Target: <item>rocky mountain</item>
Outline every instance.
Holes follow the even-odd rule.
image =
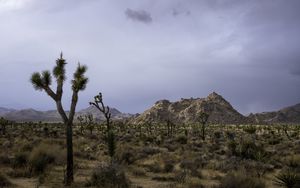
[[[179,123],[192,123],[197,122],[197,115],[201,112],[205,112],[210,114],[208,121],[212,123],[223,123],[225,124],[247,122],[248,118],[245,117],[233,108],[230,103],[225,100],[222,96],[214,92],[203,98],[199,98],[181,99],[180,101],[172,102],[165,100],[161,100],[156,102],[151,108],[147,110],[132,121],[133,124],[138,124],[146,122],[166,122],[168,119],[174,122]]]
[[[39,111],[32,109],[25,109],[21,110],[14,110],[8,111],[10,110],[3,111],[1,109],[2,114],[0,114],[0,116],[1,116],[7,119],[16,121],[20,122],[31,121],[35,122],[39,121],[50,122],[60,122],[61,118],[59,114],[56,110],[44,111]],[[76,122],[76,118],[80,115],[88,114],[92,114],[96,120],[100,121],[104,120],[104,116],[94,107],[89,107],[87,108],[76,112],[75,116],[75,120]],[[112,119],[120,119],[127,118],[131,117],[131,114],[122,113],[116,109],[115,108],[111,108]]]
[[[251,114],[248,117],[252,122],[261,124],[276,123],[300,123],[300,103],[293,106],[287,107],[280,110],[279,111],[267,112]]]

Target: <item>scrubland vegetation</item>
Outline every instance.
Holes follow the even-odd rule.
[[[73,127],[74,167],[74,182],[71,187],[200,187],[229,188],[242,187],[246,188],[281,187],[299,187],[300,159],[300,125],[210,125],[205,128],[205,139],[202,139],[202,132],[201,125],[173,125],[170,130],[170,123],[160,124],[152,124],[132,125],[124,121],[113,121],[110,128],[113,138],[108,135],[106,123],[97,123],[93,121],[77,121]],[[7,122],[1,126],[5,128],[5,132],[1,132],[0,141],[0,187],[64,187],[66,164],[66,152],[65,125],[57,123],[21,123]]]

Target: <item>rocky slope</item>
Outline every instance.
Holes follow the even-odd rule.
[[[276,123],[292,123],[296,124],[297,122],[299,125],[300,121],[300,103],[293,106],[287,107],[280,110],[279,111],[267,112],[252,114],[251,113],[248,117],[252,122],[261,124]]]
[[[201,112],[205,112],[211,115],[210,116],[208,121],[212,123],[227,123],[225,124],[246,122],[248,119],[234,109],[229,102],[228,102],[220,95],[214,92],[204,98],[200,98],[192,99],[194,98],[186,99],[181,99],[180,101],[172,102],[165,100],[161,100],[155,103],[151,108],[147,110],[132,121],[131,123],[136,124],[140,124],[146,122],[164,122],[168,120],[179,123],[192,123],[197,122],[197,115]]]

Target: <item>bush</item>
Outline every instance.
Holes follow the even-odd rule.
[[[176,141],[181,144],[187,144],[187,137],[184,135],[180,135],[176,137]]]
[[[20,152],[16,153],[16,154],[13,160],[13,167],[15,168],[20,167],[24,167],[28,164],[29,152]]]
[[[255,143],[249,140],[244,140],[246,141],[241,142],[239,146],[239,152],[238,154],[241,158],[246,159],[250,159],[257,160],[259,156],[260,156],[264,155],[262,156],[266,157],[266,152],[265,152],[263,147],[255,144]]]
[[[38,174],[43,173],[49,164],[54,163],[56,159],[55,155],[58,151],[59,152],[56,147],[52,145],[42,144],[35,148],[34,148],[30,155],[29,160],[30,165],[31,169],[34,174]]]
[[[168,173],[173,171],[174,167],[174,161],[172,160],[165,160],[164,163],[164,172],[167,172]]]
[[[125,146],[118,147],[116,154],[116,156],[115,156],[117,161],[121,163],[124,163],[129,165],[135,162],[137,153],[138,152],[131,147],[127,145],[123,145]]]
[[[220,185],[217,187],[220,188],[242,188],[240,187],[247,188],[264,188],[266,187],[264,182],[261,179],[249,177],[241,174],[237,174],[229,173],[222,179],[221,180]]]
[[[117,164],[114,164],[110,165],[104,165],[99,167],[93,171],[92,176],[90,180],[87,184],[87,186],[103,187],[108,188],[116,188],[114,187],[123,188],[128,188],[130,187],[130,183],[125,174],[123,170],[120,169],[120,166],[116,165]]]
[[[12,186],[12,184],[6,176],[0,172],[0,187],[8,187]]]
[[[279,186],[289,188],[295,188],[300,187],[300,177],[297,173],[290,170],[282,172],[279,175],[275,176],[274,183]]]

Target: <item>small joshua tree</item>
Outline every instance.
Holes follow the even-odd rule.
[[[210,115],[204,112],[201,112],[198,117],[198,120],[201,125],[202,133],[202,140],[205,140],[205,132],[206,126],[209,116]]]
[[[93,133],[93,131],[95,126],[94,125],[94,121],[93,123],[94,119],[92,114],[87,114],[83,117],[85,118],[85,123],[90,132],[91,136]]]
[[[110,109],[109,107],[104,105],[101,91],[98,95],[94,97],[94,102],[90,102],[89,104],[94,106],[102,113],[103,113],[106,119],[107,131],[107,138],[106,136],[107,142],[108,152],[111,158],[111,164],[113,161],[113,157],[115,153],[116,145],[115,140],[115,136],[113,131],[110,126],[111,124],[110,120],[111,116]]]
[[[73,92],[71,102],[70,111],[68,117],[62,105],[63,86],[65,79],[66,81],[65,68],[66,62],[63,58],[63,54],[61,53],[59,58],[56,61],[56,65],[53,70],[53,75],[56,80],[56,93],[51,89],[52,79],[51,73],[48,71],[43,71],[42,73],[36,72],[32,74],[31,78],[31,82],[33,86],[36,90],[44,91],[53,99],[56,104],[57,109],[66,127],[67,156],[67,163],[66,178],[65,185],[71,185],[74,180],[73,171],[73,146],[72,137],[73,133],[72,128],[75,111],[78,99],[78,93],[86,88],[88,80],[84,75],[88,67],[78,64],[77,68],[74,74],[73,73],[72,88]]]
[[[84,119],[82,115],[79,115],[77,118],[78,122],[79,120],[80,127],[80,131],[81,135],[83,135],[84,127]]]
[[[7,134],[6,133],[6,127],[8,123],[8,120],[7,120],[2,117],[0,119],[1,130],[3,135]]]
[[[94,102],[90,102],[89,104],[95,106],[100,112],[104,114],[106,120],[107,130],[107,134],[110,130],[110,126],[111,122],[110,121],[111,115],[109,106],[105,106],[103,102],[102,93],[100,92],[98,96],[97,94],[94,98]]]

